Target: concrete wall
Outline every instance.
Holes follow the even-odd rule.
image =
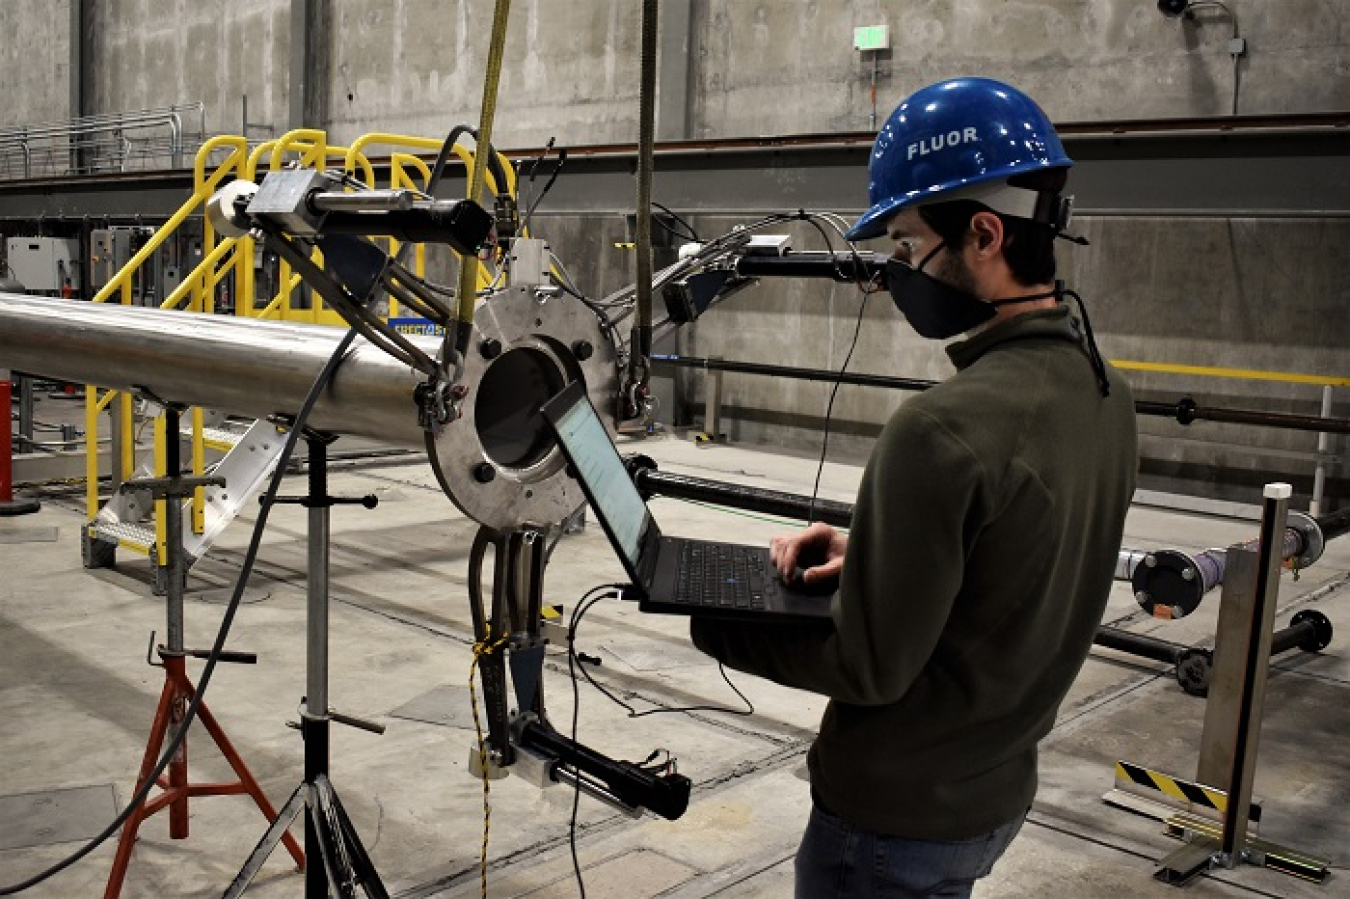
[[[1188,23],[1162,17],[1151,0],[918,0],[901,4],[868,0],[663,0],[690,13],[666,19],[667,28],[686,23],[690,58],[688,84],[662,87],[686,93],[692,137],[762,135],[863,129],[869,126],[872,66],[851,49],[854,26],[888,23],[893,47],[878,57],[878,113],[883,117],[896,100],[924,82],[974,72],[1013,81],[1034,95],[1055,121],[1218,115],[1231,108],[1233,70],[1226,48],[1232,21],[1213,8]],[[89,4],[94,21],[92,112],[113,112],[202,100],[209,130],[239,131],[242,95],[249,95],[250,120],[284,129],[289,100],[290,0],[241,0],[220,6],[181,0],[101,0]],[[376,129],[438,136],[460,121],[477,124],[493,3],[432,0],[324,0],[326,27],[309,37],[329,65],[327,121],[305,124],[329,128],[339,141]],[[550,135],[572,145],[635,139],[640,4],[630,0],[518,0],[512,4],[496,131],[501,146],[541,145]],[[1340,111],[1350,106],[1350,0],[1230,0],[1250,49],[1241,64],[1240,113]],[[0,6],[0,31],[11,37],[0,45],[0,82],[13,90],[0,112],[0,127],[67,118],[68,0],[8,0]]]
[[[882,120],[896,101],[921,85],[949,77],[976,74],[1012,81],[1036,98],[1055,122],[1229,114],[1234,73],[1226,49],[1232,21],[1217,10],[1201,10],[1195,23],[1162,17],[1152,0],[1007,0],[1003,2],[923,0],[901,3],[825,0],[791,3],[739,0],[696,0],[695,136],[759,135],[864,129],[870,123],[872,66],[851,50],[854,27],[888,23],[893,49],[881,54],[878,68],[878,114]],[[1230,0],[1250,50],[1242,64],[1239,112],[1249,114],[1343,110],[1350,104],[1350,4],[1342,0],[1282,0],[1278,3]]]
[[[334,0],[329,130],[340,141],[372,129],[440,136],[456,124],[479,122],[494,4],[489,2],[447,4],[433,0],[396,0],[382,4],[359,0]],[[502,147],[542,145],[552,135],[567,143],[599,143],[636,140],[640,4],[625,0],[589,0],[583,3],[561,3],[554,0],[517,0],[512,6],[500,85],[493,141]]]
[[[89,63],[92,78],[91,111],[100,113],[151,108],[200,101],[205,104],[207,132],[241,133],[243,96],[248,96],[249,121],[286,129],[290,37],[288,0],[238,0],[225,4],[205,4],[188,0],[101,0],[91,5],[95,38]],[[261,129],[249,132],[253,137],[268,133]]]
[[[4,85],[5,101],[0,106],[0,131],[22,125],[64,121],[70,117],[69,94],[70,19],[68,0],[6,0],[0,8],[0,85]]]

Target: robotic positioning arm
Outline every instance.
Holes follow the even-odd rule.
[[[542,242],[516,238],[510,256],[519,261],[502,287],[479,298],[471,323],[456,319],[452,292],[415,275],[366,238],[376,235],[446,243],[461,254],[476,253],[490,240],[493,218],[473,202],[429,200],[408,190],[345,190],[342,177],[298,168],[269,174],[260,186],[236,181],[214,196],[207,210],[217,230],[232,237],[251,232],[282,258],[360,334],[417,373],[416,413],[437,478],[453,503],[482,526],[470,552],[469,595],[475,633],[475,667],[482,676],[487,735],[471,755],[472,767],[481,776],[500,776],[513,769],[541,787],[562,782],[634,815],[645,809],[674,820],[684,813],[692,784],[681,775],[607,757],[559,733],[547,720],[543,691],[542,587],[547,539],[584,501],[537,409],[571,381],[582,380],[599,408],[614,408],[620,365],[614,328],[595,309],[552,288]],[[383,291],[446,331],[439,352],[392,329],[372,308]],[[493,568],[491,595],[482,589],[483,567],[491,553]],[[315,247],[323,252],[323,268],[311,259]]]

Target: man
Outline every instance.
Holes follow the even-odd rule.
[[[1045,114],[1028,97],[1002,83],[968,77],[923,88],[899,106],[878,136],[869,168],[871,207],[848,234],[851,241],[889,234],[896,247],[886,275],[896,304],[919,334],[936,339],[967,335],[946,348],[958,373],[900,406],[879,436],[860,485],[848,538],[821,523],[772,544],[773,561],[785,578],[809,558],[805,579],[840,578],[830,625],[768,625],[695,619],[690,628],[697,647],[733,667],[831,698],[808,758],[814,807],[796,861],[797,897],[966,896],[1014,838],[1036,792],[1036,743],[1051,729],[1059,705],[1086,657],[1107,600],[1136,472],[1136,436],[1131,393],[1074,318],[1055,279],[1054,240],[1067,224],[1068,201],[1059,195],[1070,162]]]

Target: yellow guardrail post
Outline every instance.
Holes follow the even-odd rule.
[[[241,170],[246,144],[242,138],[219,136],[206,141],[199,150],[194,163],[194,189],[192,194],[115,276],[94,295],[93,302],[106,302],[114,298],[125,306],[133,302],[133,280],[140,275],[141,269],[164,242],[215,190],[226,177]],[[130,395],[109,391],[100,399],[96,388],[86,388],[86,472],[89,482],[86,486],[87,517],[92,520],[98,513],[98,413],[116,401],[113,427],[117,432],[120,443],[118,454],[111,459],[114,475],[119,480],[129,476],[135,467],[133,404]],[[195,288],[197,277],[194,272],[171,296],[174,305]],[[225,161],[208,174],[207,167],[211,155],[222,148],[229,149]],[[204,297],[194,298],[194,304],[205,309]]]
[[[86,520],[92,520],[97,513],[98,504],[99,465],[98,460],[98,413],[104,406],[99,400],[96,386],[87,386],[85,392],[86,476]]]
[[[405,188],[422,192],[431,180],[431,169],[420,157],[405,153],[393,153],[390,157],[390,188]],[[424,242],[417,242],[414,249],[413,271],[419,277],[425,277],[426,247]],[[391,296],[389,300],[389,318],[397,317],[398,300]],[[389,253],[391,257],[397,255],[401,242],[391,237],[389,243]],[[408,171],[409,166],[416,169],[422,180],[420,186]]]

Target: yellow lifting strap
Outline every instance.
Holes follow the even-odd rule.
[[[470,179],[469,199],[481,205],[487,168],[489,163],[493,121],[500,77],[510,0],[496,0],[477,143]],[[447,330],[447,343],[452,333],[456,332],[454,348],[462,351],[467,344],[473,319],[479,261],[475,255],[465,253],[461,262],[456,320],[452,328]]]

